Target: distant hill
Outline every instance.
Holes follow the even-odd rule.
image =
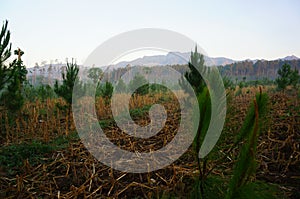
[[[123,61],[109,67],[112,69],[116,69],[121,67],[125,67],[129,65],[132,66],[153,66],[174,65],[182,65],[187,64],[187,61],[189,61],[191,53],[189,52],[169,52],[168,54],[164,55],[160,55],[146,56],[130,61]],[[208,66],[223,66],[238,62],[242,62],[240,61],[239,61],[224,57],[211,57],[205,56],[205,61]],[[299,58],[293,55],[289,56],[287,56],[283,58],[279,58],[278,60],[290,61],[291,60],[298,60]],[[255,63],[258,61],[269,61],[264,59],[260,60],[256,59],[254,60],[248,59],[244,61],[249,61]]]
[[[248,59],[244,61],[236,61],[228,58],[220,57],[213,58],[205,57],[206,63],[208,66],[214,65],[218,66],[221,74],[233,78],[231,79],[247,77],[247,80],[252,80],[265,78],[274,79],[277,77],[277,70],[285,63],[291,64],[292,68],[297,68],[300,72],[300,59],[293,55],[271,61],[265,60],[252,60]],[[144,56],[144,57],[136,59],[132,61],[124,61],[110,67],[110,79],[114,81],[117,79],[128,70],[128,66],[155,66],[160,67],[166,65],[172,65],[177,70],[182,73],[186,70],[187,62],[190,57],[190,53],[177,53],[172,52],[165,55]],[[61,81],[61,73],[65,70],[66,64],[46,64],[48,65],[38,66],[31,68],[27,68],[28,72],[27,77],[30,83],[35,84],[53,84],[56,79]],[[87,75],[89,67],[79,66],[80,68],[79,75],[82,80],[88,80]]]
[[[174,65],[180,65],[187,64],[190,58],[191,53],[189,52],[182,53],[180,52],[169,52],[168,54],[164,55],[160,55],[146,56],[130,61],[123,61],[111,66],[110,67],[115,69],[129,65],[132,66],[153,66]],[[223,65],[230,64],[235,62],[237,61],[228,58],[222,57],[218,57],[214,58],[205,56],[205,60],[207,65],[211,66],[212,65]]]
[[[287,60],[285,61],[290,60],[295,60],[299,59],[299,58],[293,55],[289,56],[287,56],[283,58],[281,59],[283,60]]]

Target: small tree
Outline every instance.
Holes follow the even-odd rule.
[[[134,94],[141,95],[145,95],[149,93],[149,86],[150,86],[148,81],[146,80],[144,76],[138,73],[134,76],[134,78],[129,83],[129,89],[132,91],[134,91]],[[135,85],[143,85],[141,86],[135,90],[133,89],[137,86]]]
[[[41,101],[44,101],[49,98],[53,98],[55,95],[53,88],[52,89],[50,85],[40,85],[37,89],[38,96]]]
[[[103,72],[101,68],[90,68],[88,71],[88,76],[94,83],[95,84],[98,82],[103,74]]]
[[[24,100],[22,93],[22,86],[26,79],[27,72],[26,67],[22,63],[21,56],[25,53],[19,49],[14,51],[18,58],[14,60],[7,66],[6,62],[10,58],[11,54],[11,43],[9,43],[10,37],[10,32],[7,28],[8,22],[7,20],[2,27],[0,35],[0,90],[1,104],[5,106],[8,110],[11,115],[15,113],[20,110],[23,104]]]
[[[100,84],[98,85],[97,89],[96,96],[100,96],[107,99],[110,99],[112,96],[113,91],[114,87],[113,87],[112,83],[108,82],[104,82],[106,83]]]
[[[245,81],[246,83],[246,76],[245,76],[242,78],[244,83]]]
[[[59,85],[57,79],[54,86],[54,91],[57,95],[61,97],[67,102],[67,106],[58,106],[60,107],[58,108],[67,109],[66,126],[66,134],[68,134],[69,123],[69,119],[71,115],[72,99],[72,95],[74,86],[79,89],[83,87],[82,86],[78,78],[79,68],[75,61],[74,63],[73,58],[71,63],[67,62],[66,73],[62,72],[62,77],[63,81],[61,85]],[[83,90],[81,94],[83,95]],[[75,84],[79,84],[80,85],[75,85]],[[77,93],[80,94],[80,92]]]
[[[150,85],[150,89],[151,93],[165,92],[169,89],[163,85],[155,83],[154,83]]]
[[[24,53],[24,52],[19,49],[14,52],[18,55],[18,59],[13,61],[11,65],[12,65],[11,73],[11,77],[7,85],[7,90],[3,93],[4,103],[8,110],[13,114],[20,110],[24,103],[24,98],[22,92],[22,88],[23,84],[26,80],[26,76],[27,72],[26,68],[23,64],[21,57]]]
[[[6,61],[8,60],[11,55],[11,43],[9,43],[10,37],[10,31],[7,29],[8,21],[7,21],[3,24],[2,29],[0,35],[0,95],[1,93],[1,92],[5,87],[8,82],[12,76],[11,69],[13,65],[14,64],[10,64],[9,66],[6,65]]]
[[[188,82],[193,88],[195,92],[197,99],[200,113],[201,117],[199,119],[198,124],[199,124],[193,143],[193,147],[195,154],[195,158],[197,162],[199,173],[198,179],[196,181],[195,185],[196,197],[204,198],[204,194],[205,174],[206,170],[207,158],[200,159],[198,155],[202,144],[207,132],[210,123],[211,115],[211,100],[210,96],[209,91],[203,78],[201,74],[207,73],[209,71],[205,65],[204,55],[199,53],[198,53],[196,45],[195,52],[191,52],[190,60],[188,64],[189,70],[185,72],[184,76],[181,81],[178,81],[182,88],[187,88],[187,86],[183,79],[185,77]]]
[[[253,193],[251,189],[247,190],[247,186],[251,185],[251,179],[255,176],[257,163],[256,158],[257,145],[258,139],[262,126],[264,117],[267,110],[267,106],[268,96],[266,93],[262,93],[260,88],[260,93],[257,94],[250,107],[248,111],[247,115],[238,135],[237,136],[233,146],[237,146],[239,143],[243,143],[239,154],[233,170],[233,175],[229,183],[229,187],[226,194],[225,199],[238,198],[244,198],[248,196],[243,194],[252,194],[252,198],[260,198],[259,194]],[[248,191],[251,190],[251,192]]]
[[[58,96],[63,98],[67,103],[69,107],[69,109],[71,108],[72,100],[72,95],[73,89],[75,85],[76,80],[78,80],[79,67],[78,66],[74,61],[73,58],[71,63],[67,62],[66,73],[62,72],[62,78],[63,80],[62,85],[59,85],[57,79],[54,86],[54,90],[55,92]]]
[[[223,78],[224,87],[227,89],[229,89],[234,90],[235,88],[235,86],[233,82],[229,77],[225,76]]]
[[[297,86],[296,85],[299,80],[299,75],[297,70],[295,69],[294,71],[292,70],[290,65],[285,63],[285,65],[284,63],[280,69],[279,69],[277,73],[278,73],[279,77],[275,80],[277,84],[278,88],[278,89],[283,90],[289,85]]]
[[[298,83],[299,83],[300,79],[300,76],[298,70],[295,68],[292,72],[290,76],[290,84],[295,88],[296,88]]]
[[[116,91],[120,93],[128,91],[127,90],[127,86],[123,80],[124,79],[119,79],[119,80],[116,86]]]
[[[8,22],[7,20],[2,27],[0,35],[0,103],[1,109],[3,108],[7,110],[8,117],[9,121],[9,125],[13,126],[16,125],[16,116],[19,114],[24,102],[22,91],[22,86],[26,79],[27,72],[26,67],[22,63],[21,56],[25,53],[19,49],[14,52],[18,55],[18,58],[13,60],[12,62],[7,65],[7,62],[11,55],[11,49],[10,36],[10,32],[7,28]]]
[[[204,55],[197,52],[197,45],[195,48],[195,52],[191,52],[190,60],[188,64],[189,71],[186,71],[184,75],[184,76],[186,79],[188,81],[195,91],[197,95],[203,90],[206,85],[204,80],[199,71],[201,72],[205,70],[205,64]],[[183,84],[183,81],[181,81],[180,84]],[[184,87],[186,86],[184,85],[180,85]]]

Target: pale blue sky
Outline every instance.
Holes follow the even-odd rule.
[[[32,0],[26,1],[2,0],[0,4],[0,18],[1,22],[8,19],[14,48],[19,47],[25,51],[24,61],[27,66],[32,67],[35,62],[48,61],[58,59],[64,61],[66,57],[75,57],[79,63],[83,63],[85,59],[96,47],[109,38],[125,31],[142,28],[162,28],[172,30],[185,35],[196,41],[210,56],[215,57],[221,56],[239,60],[250,58],[255,59],[274,59],[294,54],[300,58],[300,1],[296,0],[251,1],[193,1],[189,0],[181,1],[161,1],[157,0],[145,1],[140,0],[116,1],[66,1],[52,0],[46,1]]]

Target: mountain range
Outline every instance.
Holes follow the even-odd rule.
[[[208,66],[216,65],[220,67],[220,72],[224,75],[231,77],[242,77],[247,76],[247,79],[253,79],[266,77],[272,79],[276,78],[279,67],[286,62],[290,64],[293,68],[297,68],[300,72],[300,58],[293,55],[278,59],[270,61],[266,60],[252,60],[248,59],[243,61],[239,61],[223,57],[210,57],[204,56],[205,61]],[[112,75],[116,73],[116,77],[121,75],[124,71],[122,70],[129,66],[158,66],[171,65],[175,66],[186,65],[191,57],[189,52],[182,53],[178,52],[171,52],[165,55],[161,55],[145,56],[141,58],[135,59],[131,61],[123,61],[118,63],[114,65],[109,66],[109,71],[111,71]],[[49,84],[53,84],[56,79],[61,80],[61,74],[65,69],[66,64],[47,64],[47,65],[32,67],[34,68],[27,68],[28,72],[27,77],[34,85],[36,81],[37,82],[41,82]],[[88,71],[90,67],[79,65],[80,69],[79,74],[82,80],[87,80]],[[103,66],[102,68],[104,71],[107,67]]]
[[[116,69],[122,67],[129,66],[127,65],[134,66],[153,66],[174,65],[178,65],[187,64],[190,58],[191,53],[189,52],[169,52],[169,53],[165,55],[161,55],[145,56],[144,57],[135,59],[131,61],[123,61],[118,63],[114,65],[111,65],[110,68]],[[222,66],[230,64],[237,62],[241,62],[239,61],[224,57],[212,57],[204,56],[205,62],[208,66],[212,66],[213,65],[218,66]],[[280,60],[295,60],[300,59],[292,54],[291,56],[287,56],[283,58],[278,59]],[[254,63],[259,60],[258,59],[252,60],[248,59],[247,61],[251,61]]]

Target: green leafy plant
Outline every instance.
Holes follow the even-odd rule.
[[[127,86],[123,80],[124,79],[119,79],[117,85],[116,86],[116,90],[118,93],[122,93],[127,91]]]
[[[129,83],[129,88],[132,92],[133,90],[133,94],[141,95],[145,95],[149,93],[149,87],[150,87],[149,83],[145,78],[144,76],[138,73],[134,76],[134,78]],[[135,90],[136,89],[134,89],[136,85],[143,85],[141,86]]]
[[[103,74],[103,72],[101,68],[90,68],[88,71],[88,76],[91,80],[92,78],[93,83],[96,84],[101,78]]]
[[[234,168],[233,175],[229,183],[229,187],[227,191],[220,191],[218,194],[223,197],[230,198],[243,198],[239,194],[248,189],[251,185],[256,186],[256,184],[251,181],[256,173],[256,162],[255,158],[258,138],[263,116],[266,110],[267,99],[267,95],[261,92],[257,95],[250,108],[247,116],[239,134],[236,138],[234,143],[230,151],[241,143],[243,143],[243,145]],[[194,188],[190,196],[192,198],[211,198],[213,192],[217,193],[216,190],[212,189],[214,187],[209,179],[213,179],[208,175],[212,172],[213,168],[208,168],[208,163],[210,159],[215,157],[209,155],[201,159],[198,156],[202,144],[208,130],[211,119],[211,97],[208,88],[204,83],[203,78],[202,81],[198,71],[201,71],[201,74],[206,73],[206,77],[210,79],[215,78],[212,70],[205,68],[204,63],[200,61],[203,64],[198,65],[199,69],[197,70],[191,68],[190,72],[186,72],[185,76],[194,88],[197,94],[199,110],[201,116],[199,120],[199,125],[193,144],[193,148],[196,156],[199,173],[198,177],[196,178]],[[201,61],[201,55],[195,55],[195,53],[191,53],[191,61],[197,56]],[[202,83],[196,82],[192,82],[196,79],[203,82]],[[243,86],[245,83],[246,78],[243,78]],[[222,156],[220,160],[224,160]]]
[[[13,114],[19,111],[20,110],[24,103],[24,98],[22,92],[23,83],[26,81],[26,76],[27,72],[26,68],[23,64],[23,61],[21,60],[21,56],[25,53],[19,49],[15,51],[15,54],[19,56],[18,57],[17,61],[16,58],[12,63],[11,77],[8,83],[7,82],[7,87],[6,91],[4,91],[2,96],[5,105],[11,114]]]
[[[200,149],[207,132],[210,123],[211,117],[211,100],[208,89],[207,87],[204,87],[197,97],[198,99],[198,103],[201,117],[200,117],[198,130],[197,131],[196,136],[193,143],[193,146],[197,162],[199,173],[198,180],[196,180],[196,186],[197,184],[195,191],[197,194],[195,195],[199,196],[196,198],[204,198],[205,196],[205,186],[208,172],[207,165],[208,158],[206,156],[204,159],[200,159],[198,156]]]
[[[114,88],[112,84],[113,83],[107,82],[106,82],[102,84],[99,83],[97,86],[96,91],[96,96],[100,96],[104,98],[105,102],[105,103],[107,106],[110,102],[110,100],[112,96]]]
[[[52,152],[55,148],[53,146],[37,141],[32,141],[31,143],[27,143],[15,144],[4,147],[1,148],[0,153],[0,158],[1,166],[8,169],[12,169],[17,168],[23,165],[23,161],[27,159],[30,163],[30,164],[34,165],[40,161],[40,159],[44,154]]]
[[[71,108],[72,100],[72,94],[75,83],[79,84],[78,78],[79,68],[77,64],[75,63],[73,59],[71,63],[67,62],[66,71],[66,73],[62,72],[62,78],[63,80],[61,85],[60,86],[57,80],[56,81],[54,86],[54,90],[55,92],[58,96],[63,98],[67,103],[69,107],[70,108]]]
[[[6,21],[2,27],[0,35],[0,109],[6,109],[8,115],[9,125],[13,126],[17,124],[15,122],[17,115],[21,114],[19,113],[24,103],[24,99],[22,91],[23,84],[26,80],[26,76],[27,72],[26,68],[23,64],[23,62],[20,57],[25,53],[19,49],[14,51],[14,52],[18,57],[11,62],[7,63],[11,55],[10,32],[7,27],[8,27],[8,21]]]
[[[193,88],[196,94],[200,113],[201,116],[199,121],[194,122],[198,122],[199,126],[196,133],[195,138],[193,142],[193,146],[194,152],[198,167],[199,173],[198,179],[195,182],[196,186],[193,192],[196,198],[204,198],[204,186],[206,178],[207,166],[207,158],[201,159],[197,156],[199,152],[210,123],[211,117],[211,100],[209,91],[201,74],[207,73],[208,75],[209,71],[205,65],[204,56],[197,52],[197,47],[195,47],[195,52],[191,52],[191,56],[189,64],[188,63],[189,70],[185,72],[184,76],[190,84]],[[182,87],[186,88],[186,85],[182,79],[179,83]]]
[[[23,103],[23,97],[21,92],[22,88],[22,85],[25,81],[27,72],[26,67],[22,64],[21,56],[25,53],[19,49],[13,52],[19,57],[15,59],[7,66],[7,62],[11,55],[11,43],[9,43],[10,39],[10,32],[7,28],[8,24],[7,20],[2,27],[0,35],[0,92],[2,104],[4,104],[9,111],[13,113],[17,111],[22,107]]]
[[[235,88],[235,86],[233,82],[229,77],[225,76],[223,78],[224,87],[227,89],[229,89],[234,90]]]
[[[168,89],[168,88],[160,84],[157,84],[155,83],[150,85],[150,89],[151,93],[155,93],[162,92],[162,93],[167,91]]]
[[[207,68],[205,65],[204,55],[197,52],[197,45],[194,52],[191,52],[190,60],[188,64],[188,68],[189,70],[184,73],[184,78],[186,78],[186,79],[193,88],[196,93],[196,94],[201,93],[201,92],[206,85],[204,80],[200,73],[199,72],[203,73],[204,72],[205,72]],[[185,85],[184,81],[180,80],[179,83],[181,86],[181,87],[185,88],[188,86],[186,85]]]
[[[255,176],[256,170],[256,158],[257,142],[262,123],[262,119],[266,111],[268,95],[261,92],[255,96],[256,98],[251,105],[242,127],[235,141],[234,145],[243,142],[243,146],[242,147],[237,160],[234,167],[233,175],[229,184],[229,188],[225,197],[228,199],[239,197],[237,198],[243,198],[239,195],[243,189],[246,189],[251,181],[251,179]]]
[[[7,28],[8,24],[8,20],[7,22],[6,20],[2,27],[0,35],[0,93],[6,86],[6,85],[12,76],[12,74],[11,72],[13,64],[11,64],[7,65],[6,61],[10,58],[11,54],[11,43],[9,43],[10,39],[10,32]]]
[[[14,144],[6,146],[0,148],[0,164],[3,168],[7,170],[9,175],[15,175],[17,171],[19,171],[25,160],[28,160],[31,166],[33,166],[42,162],[43,162],[42,158],[56,150],[60,150],[68,147],[71,141],[77,141],[79,138],[77,133],[72,133],[67,136],[63,135],[59,136],[47,143],[45,143],[39,140],[33,140],[29,142],[25,142],[18,144]]]
[[[285,88],[289,85],[293,85],[295,88],[298,83],[300,78],[300,77],[297,69],[292,70],[290,65],[285,63],[281,67],[277,72],[279,76],[278,77],[275,81],[279,90],[285,90]]]
[[[293,88],[297,89],[297,86],[300,82],[300,76],[298,71],[295,67],[294,71],[293,69],[292,72],[290,76],[290,83],[293,87]]]
[[[73,59],[71,63],[67,62],[66,73],[62,72],[62,78],[63,80],[61,85],[60,86],[57,80],[56,81],[54,86],[54,90],[57,95],[65,100],[67,104],[63,105],[57,104],[58,108],[62,109],[67,111],[66,116],[66,134],[68,134],[69,122],[71,115],[72,102],[73,88],[76,87],[76,94],[79,98],[81,96],[85,93],[84,92],[82,84],[79,80],[78,75],[79,71],[79,67]]]

